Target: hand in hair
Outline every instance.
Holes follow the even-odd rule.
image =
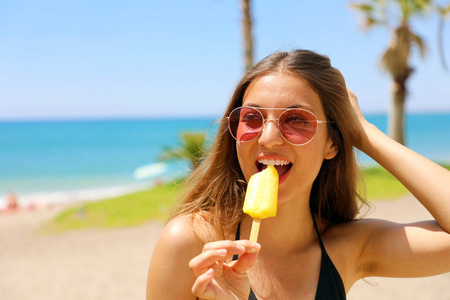
[[[250,292],[250,284],[246,273],[255,262],[259,252],[260,245],[249,241],[218,241],[205,244],[202,253],[190,260],[189,267],[197,278],[192,288],[193,295],[203,299],[247,299]],[[227,263],[235,254],[240,255],[238,260]]]
[[[373,126],[365,118],[361,111],[358,102],[357,97],[348,87],[347,89],[351,105],[353,109],[351,112],[350,118],[354,120],[357,125],[357,130],[355,139],[355,147],[362,151],[366,153],[369,146],[369,142],[368,137],[366,131],[367,126]]]

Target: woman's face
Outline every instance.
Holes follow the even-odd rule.
[[[326,123],[318,124],[315,136],[308,144],[301,146],[296,146],[286,142],[280,134],[276,120],[269,119],[259,136],[248,142],[237,142],[237,151],[239,163],[247,182],[252,175],[264,169],[266,165],[273,164],[279,173],[279,204],[293,198],[304,197],[309,198],[312,185],[319,171],[324,159],[331,159],[337,154],[336,148],[328,137]],[[264,108],[303,108],[313,113],[320,120],[326,120],[321,102],[318,94],[309,86],[308,82],[300,77],[293,75],[277,73],[257,78],[248,86],[243,99],[243,106],[248,106]],[[265,118],[278,118],[282,111],[278,110],[260,110]]]

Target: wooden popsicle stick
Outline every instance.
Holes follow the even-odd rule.
[[[250,237],[250,241],[255,242],[257,242],[258,235],[260,227],[261,219],[254,218],[253,220],[251,232]]]

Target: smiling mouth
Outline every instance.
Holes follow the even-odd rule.
[[[256,166],[259,172],[262,171],[267,168],[268,164],[274,166],[278,173],[280,177],[284,175],[289,171],[293,164],[288,161],[282,160],[276,159],[278,160],[261,159],[256,162]]]

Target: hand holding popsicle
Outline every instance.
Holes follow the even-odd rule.
[[[204,245],[202,253],[193,258],[189,263],[189,267],[197,278],[192,288],[192,293],[201,299],[215,299],[219,300],[236,299],[247,299],[250,292],[250,285],[247,272],[255,262],[259,252],[260,246],[247,240],[232,241],[228,240],[222,240],[208,243]],[[239,256],[238,260],[232,262],[228,262],[235,254]]]
[[[192,293],[199,298],[210,299],[231,299],[240,298],[247,299],[250,290],[250,286],[246,272],[253,266],[259,252],[260,245],[256,243],[261,219],[275,216],[277,212],[278,186],[279,179],[277,170],[272,166],[268,166],[267,169],[252,176],[249,181],[243,209],[243,211],[254,218],[250,237],[250,241],[218,241],[205,244],[202,253],[192,259],[189,264],[190,268],[197,277],[192,289]],[[239,259],[229,264],[225,262],[234,254],[239,254]]]
[[[277,211],[278,189],[278,183],[279,179],[277,170],[273,166],[269,166],[264,171],[254,174],[250,179],[247,188],[243,210],[247,214],[254,218],[250,238],[251,242],[256,242],[258,236],[261,219],[276,216]]]

